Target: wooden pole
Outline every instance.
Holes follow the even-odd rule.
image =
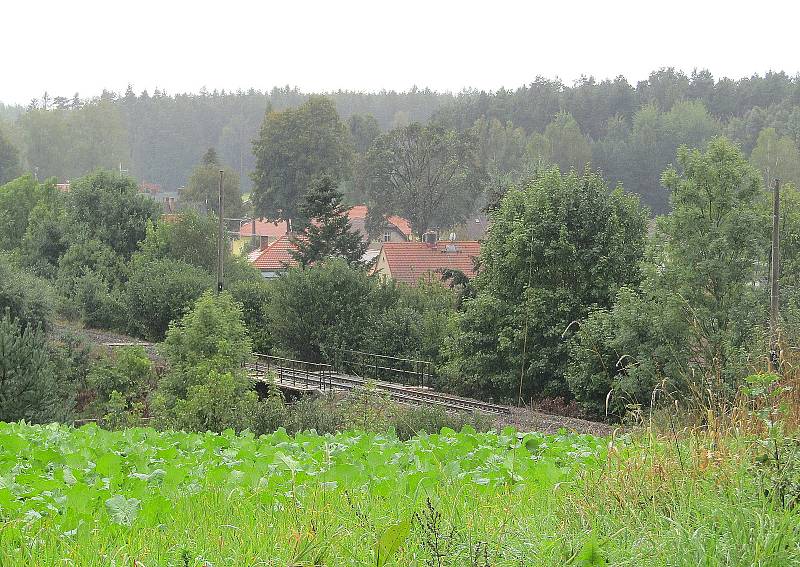
[[[780,181],[776,178],[774,182],[773,201],[771,268],[770,323],[770,366],[773,371],[778,371],[779,364],[778,359],[779,305],[780,250],[779,219],[780,221]]]
[[[218,294],[223,290],[224,278],[224,210],[223,187],[223,181],[224,171],[220,168],[219,173],[218,198],[218,218],[217,259],[216,293]]]

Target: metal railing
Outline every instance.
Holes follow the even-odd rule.
[[[336,350],[334,362],[334,370],[339,373],[356,375],[368,378],[407,385],[423,387],[430,383],[434,368],[432,363],[427,361],[403,358],[345,349]]]
[[[276,384],[297,387],[316,389],[324,392],[333,390],[332,381],[333,367],[328,364],[314,363],[270,355],[254,353],[252,363],[248,365],[251,373],[260,378],[267,378],[271,374],[275,376]]]

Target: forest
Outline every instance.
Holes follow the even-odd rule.
[[[648,79],[632,85],[623,77],[599,81],[587,76],[568,86],[557,79],[540,78],[516,89],[439,93],[424,89],[370,93],[342,91],[325,93],[349,129],[351,152],[363,155],[377,134],[417,122],[434,123],[458,132],[471,132],[476,148],[476,158],[499,186],[510,178],[518,178],[532,162],[552,163],[581,170],[588,163],[601,172],[612,188],[618,183],[641,198],[655,215],[668,211],[668,193],[661,188],[660,174],[674,159],[679,145],[701,146],[714,136],[723,135],[734,141],[764,174],[797,183],[800,176],[797,155],[800,138],[800,80],[778,71],[736,80],[714,77],[707,69],[687,74],[669,67],[652,72]],[[37,172],[41,179],[54,176],[63,181],[80,177],[99,167],[116,170],[120,167],[139,180],[158,184],[171,191],[186,185],[193,169],[209,146],[216,148],[223,163],[238,173],[244,194],[249,192],[251,175],[256,165],[252,149],[267,108],[278,111],[299,106],[311,96],[292,87],[275,88],[270,91],[202,91],[198,94],[138,93],[130,86],[125,93],[104,92],[96,97],[43,95],[26,106],[0,106],[0,182],[11,179],[12,166]],[[3,145],[17,148],[16,161],[3,156]],[[361,198],[356,191],[351,201]]]

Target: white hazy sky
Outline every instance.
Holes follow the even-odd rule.
[[[709,68],[715,76],[739,77],[781,69],[794,76],[800,69],[797,25],[800,8],[792,1],[679,0],[663,1],[553,1],[347,0],[332,1],[162,0],[0,0],[0,102],[24,104],[41,94],[95,96],[104,88],[122,92],[130,82],[137,92],[161,88],[172,94],[207,89],[267,88],[289,84],[305,91],[407,89],[415,85],[454,93],[466,87],[489,89],[518,87],[541,75],[570,83],[583,74],[603,79],[622,74],[633,84],[661,66],[673,66],[689,72],[694,68]]]

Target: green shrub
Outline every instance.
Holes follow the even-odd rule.
[[[125,293],[125,307],[129,320],[129,328],[132,333],[155,341],[162,340],[169,326],[170,321],[179,319],[199,296],[205,291],[213,287],[213,278],[204,270],[180,261],[164,259],[136,264],[127,283]]]
[[[305,269],[293,268],[273,283],[271,300],[268,310],[268,317],[276,348],[304,360],[317,361],[330,357],[339,348],[359,349],[369,323],[371,304],[371,297],[375,291],[375,282],[364,271],[350,268],[343,260],[332,259]]]
[[[48,284],[14,265],[6,254],[0,254],[0,317],[6,312],[24,327],[33,326],[48,328],[54,306],[52,290]]]
[[[132,346],[118,349],[110,356],[102,357],[91,366],[88,375],[88,384],[93,390],[96,396],[96,402],[102,413],[114,394],[123,398],[128,405],[143,399],[155,387],[156,377],[152,363],[142,346]]]
[[[216,295],[206,291],[194,304],[193,308],[179,320],[171,323],[160,351],[172,367],[191,367],[209,361],[220,371],[238,371],[250,357],[252,352],[252,344],[243,321],[242,307],[234,301],[230,293],[226,292]]]
[[[229,291],[234,299],[242,305],[242,315],[249,334],[252,339],[254,352],[271,353],[273,346],[273,341],[267,312],[271,299],[271,284],[259,276],[259,280],[248,280],[236,282],[229,287]]]
[[[242,376],[228,372],[222,373],[212,370],[205,377],[204,382],[189,387],[185,399],[179,399],[164,418],[164,422],[171,428],[196,431],[211,431],[220,432],[226,429],[241,431],[245,429],[254,429],[258,422],[260,404],[257,393],[252,389],[250,381]]]

